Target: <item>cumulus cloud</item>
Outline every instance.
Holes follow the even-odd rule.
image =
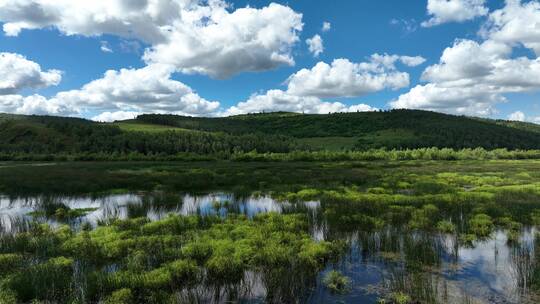
[[[39,95],[24,96],[16,94],[10,95],[0,95],[0,112],[23,114],[48,115],[72,115],[77,111],[69,105],[67,105],[58,100],[50,100],[43,96]]]
[[[486,23],[482,28],[481,33],[484,41],[480,42],[469,40],[456,40],[452,46],[445,49],[442,54],[439,63],[427,67],[420,78],[426,84],[421,84],[389,103],[393,108],[408,108],[427,109],[455,113],[486,115],[496,113],[496,104],[507,101],[503,94],[536,91],[540,90],[540,58],[531,58],[524,56],[515,56],[514,49],[520,45],[538,52],[536,41],[540,42],[540,28],[529,25],[534,24],[534,20],[540,20],[540,4],[536,1],[522,3],[518,0],[508,0],[505,7],[490,14]]]
[[[338,102],[324,100],[328,98],[349,97],[358,97],[370,93],[387,89],[398,89],[409,85],[409,73],[397,71],[396,62],[409,66],[417,66],[426,60],[420,56],[415,57],[383,54],[373,54],[367,62],[354,63],[346,59],[336,59],[330,64],[320,62],[310,69],[303,69],[291,75],[286,82],[288,90],[270,90],[263,94],[252,95],[247,101],[241,102],[227,110],[224,114],[229,115],[267,111],[285,111],[321,114],[335,112],[373,111],[377,109],[365,104],[348,105]]]
[[[527,116],[524,112],[520,111],[516,111],[508,115],[507,119],[511,121],[528,122],[533,123],[540,124],[540,116]]]
[[[409,108],[426,109],[467,114],[475,114],[486,115],[494,113],[496,104],[507,100],[500,94],[515,92],[525,92],[540,89],[540,59],[530,59],[526,57],[510,58],[512,48],[507,45],[489,40],[482,43],[469,40],[457,40],[453,46],[445,49],[438,64],[427,67],[420,78],[428,84],[418,86],[390,103],[393,108]]]
[[[431,18],[421,24],[424,27],[430,27],[451,22],[463,22],[474,19],[474,18],[487,15],[489,11],[485,4],[485,0],[428,0],[427,7],[427,11]]]
[[[421,60],[415,57],[406,57],[394,55],[385,55],[373,54],[368,62],[354,63],[346,59],[336,59],[330,65],[324,62],[320,62],[310,69],[303,69],[290,76],[288,80],[288,92],[294,95],[303,96],[313,96],[321,98],[338,97],[354,97],[361,96],[388,88],[393,89],[397,89],[409,86],[409,74],[397,70],[395,64],[398,61],[406,62],[409,65],[413,65],[418,64]]]
[[[508,116],[508,120],[515,121],[521,121],[521,122],[525,121],[525,115],[524,113],[520,111],[517,111],[512,113]]]
[[[401,62],[407,66],[411,67],[415,67],[423,64],[424,62],[425,64],[426,59],[420,56],[400,56],[399,59]]]
[[[2,0],[0,4],[0,20],[4,22],[3,28],[6,35],[16,36],[24,29],[37,29],[49,27],[54,27],[68,35],[74,35],[97,36],[103,34],[111,34],[120,36],[140,39],[148,43],[156,43],[166,40],[166,28],[176,20],[180,18],[182,9],[189,9],[190,1],[149,1],[145,0],[129,1],[118,0],[102,1],[70,0]]]
[[[331,30],[332,26],[330,22],[324,21],[326,22],[323,22],[322,30],[323,32],[327,32]]]
[[[216,78],[227,78],[235,74],[246,71],[260,71],[273,69],[281,65],[294,65],[294,60],[291,54],[291,48],[299,39],[298,34],[303,28],[302,15],[295,12],[290,8],[274,3],[260,9],[250,8],[242,8],[229,13],[224,6],[214,5],[207,11],[198,11],[184,16],[191,22],[183,22],[181,26],[177,26],[170,32],[167,43],[158,44],[147,50],[142,58],[148,63],[164,63],[173,65],[179,70],[185,73],[195,73],[206,74]],[[201,26],[201,19],[206,21]]]
[[[523,3],[519,0],[506,0],[506,5],[501,9],[495,11],[490,14],[488,21],[481,30],[481,34],[487,39],[511,45],[520,44],[530,49],[534,50],[537,56],[540,55],[540,28],[537,26],[540,22],[540,4],[537,0]]]
[[[108,112],[108,111],[100,114],[91,118],[92,120],[102,122],[112,122],[116,121],[123,120],[133,119],[142,113],[136,112],[124,111]]]
[[[0,2],[0,21],[4,22],[4,31],[7,35],[16,36],[24,29],[33,29],[53,27],[68,35],[96,36],[106,34],[138,39],[150,45],[143,57],[148,64],[168,64],[185,73],[199,73],[218,78],[226,78],[241,72],[270,70],[282,65],[291,65],[295,63],[290,50],[299,39],[298,34],[303,28],[302,15],[285,6],[274,3],[259,9],[249,7],[236,9],[232,11],[227,3],[221,0],[200,1],[184,0],[145,0],[129,1],[121,0],[99,1],[73,0],[5,0]]]
[[[25,88],[31,88],[33,89],[57,85],[61,80],[62,76],[60,71],[54,70],[42,71],[40,65],[27,59],[21,55],[13,53],[0,53],[0,95],[8,95],[13,94]]]
[[[311,38],[307,39],[306,42],[308,46],[309,51],[314,55],[312,56],[318,57],[324,50],[323,41],[321,37],[317,34]]]
[[[246,102],[241,102],[227,110],[223,115],[234,115],[258,112],[265,112],[281,111],[318,114],[325,114],[335,112],[340,112],[375,111],[377,109],[365,104],[360,104],[349,106],[339,102],[328,102],[324,101],[319,98],[310,96],[297,96],[281,90],[269,90],[264,94],[251,96]]]
[[[162,65],[152,65],[137,69],[108,70],[103,77],[88,83],[80,89],[60,92],[49,99],[40,95],[24,96],[13,94],[0,96],[0,111],[14,113],[29,114],[77,115],[90,111],[102,112],[102,115],[95,116],[96,120],[112,120],[138,113],[172,113],[186,115],[207,115],[212,114],[218,110],[220,103],[215,101],[209,101],[201,97],[188,86],[171,78],[173,68]]]
[[[496,112],[493,105],[505,101],[505,98],[487,88],[482,85],[459,87],[448,87],[444,85],[432,83],[422,85],[417,85],[408,92],[399,96],[396,100],[390,102],[391,107],[396,108],[404,108],[430,110],[449,113],[466,114],[490,115]]]
[[[189,87],[178,81],[171,79],[172,68],[164,65],[151,65],[138,69],[121,69],[120,71],[112,70],[107,71],[102,78],[93,81],[85,85],[81,89],[61,92],[53,98],[65,104],[69,104],[79,108],[89,107],[113,111],[160,112],[180,113],[194,115],[208,114],[216,110],[219,106],[219,102],[208,101],[197,94]]]

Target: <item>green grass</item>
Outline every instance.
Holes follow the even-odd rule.
[[[176,127],[152,124],[143,123],[135,121],[125,121],[121,122],[116,122],[112,124],[119,127],[122,131],[131,132],[142,132],[157,133],[169,131],[190,132],[199,132],[197,131],[189,130]]]
[[[105,298],[108,303],[114,300],[130,300],[136,303],[174,303],[175,292],[201,284],[210,288],[223,287],[241,290],[245,272],[260,271],[266,288],[280,295],[275,301],[280,302],[297,297],[296,288],[304,288],[302,281],[292,279],[303,277],[307,280],[313,280],[329,259],[337,254],[338,248],[334,243],[325,241],[317,242],[309,236],[307,220],[303,215],[266,214],[257,216],[252,221],[242,216],[223,219],[192,216],[188,217],[172,215],[164,219],[153,222],[143,218],[119,221],[88,231],[75,232],[64,226],[56,229],[43,225],[34,227],[31,231],[18,234],[16,238],[0,237],[0,290],[23,303],[37,301],[60,303],[87,302],[96,303]],[[84,272],[75,271],[77,261]],[[107,265],[114,265],[115,272],[109,271]],[[289,279],[282,280],[285,272]]]

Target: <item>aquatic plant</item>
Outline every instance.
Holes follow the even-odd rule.
[[[335,293],[346,293],[349,289],[350,291],[350,279],[338,271],[334,270],[332,270],[325,275],[323,279],[323,284],[330,290]]]
[[[283,299],[305,287],[305,282],[312,281],[330,258],[338,253],[339,247],[329,242],[315,242],[309,237],[305,215],[292,215],[267,214],[257,216],[252,220],[242,216],[232,216],[227,219],[172,215],[162,220],[152,222],[144,218],[117,220],[96,229],[76,232],[64,226],[54,230],[46,225],[36,225],[31,231],[11,236],[0,236],[1,247],[0,252],[0,274],[5,274],[0,281],[5,298],[15,298],[23,303],[34,300],[66,303],[76,299],[93,302],[122,303],[128,301],[158,303],[169,298],[174,292],[199,285],[212,286],[218,290],[225,287],[232,296],[243,286],[247,271],[265,274],[267,284],[277,284],[281,280],[274,275],[288,276],[293,271],[299,281],[283,287],[272,286],[274,300]]]
[[[446,233],[453,233],[456,231],[456,227],[455,226],[452,222],[445,220],[441,221],[439,221],[436,226],[436,228],[439,232]]]
[[[101,221],[98,227],[66,225],[55,228],[39,223],[48,220],[36,216],[35,221],[15,223],[12,234],[2,232],[0,238],[0,286],[4,297],[18,300],[99,302],[108,300],[157,303],[171,300],[171,296],[190,302],[204,297],[237,299],[246,294],[254,284],[261,284],[269,303],[302,297],[317,285],[316,276],[347,249],[360,251],[363,259],[376,258],[384,264],[402,268],[402,274],[395,274],[390,292],[404,292],[414,300],[430,303],[436,293],[432,278],[420,277],[424,273],[438,272],[445,257],[455,258],[460,246],[474,246],[500,228],[506,230],[512,249],[527,243],[520,238],[528,225],[540,223],[540,173],[540,161],[465,161],[445,162],[413,161],[360,161],[325,163],[218,162],[184,163],[84,163],[60,164],[47,168],[58,184],[65,184],[67,193],[96,192],[97,197],[110,191],[149,190],[140,203],[127,209],[130,219],[111,218]],[[252,219],[229,212],[227,218],[215,216],[167,216],[156,221],[146,218],[149,210],[175,211],[182,203],[178,191],[195,189],[252,192],[288,201],[281,210],[287,215],[258,215]],[[41,184],[32,176],[41,168],[25,169],[13,169],[15,182],[30,178],[24,189],[0,177],[0,188],[33,192],[65,190],[57,185]],[[66,218],[71,210],[52,203],[44,207],[53,219]],[[522,255],[517,272],[525,274],[526,265],[536,265],[536,260]],[[381,152],[384,157],[432,157],[427,151],[410,155]],[[303,200],[319,200],[318,209],[302,207]],[[53,287],[45,291],[44,284],[31,281],[30,274],[37,280],[48,280]],[[441,239],[453,241],[451,250],[443,245]],[[533,279],[521,274],[523,285]],[[216,204],[216,208],[228,207],[226,203]],[[71,261],[64,265],[55,259]],[[59,268],[69,277],[60,276]],[[314,241],[313,234],[324,241]],[[232,202],[229,209],[234,209],[237,204]],[[539,289],[540,283],[529,285]],[[96,185],[87,181],[96,178]],[[209,291],[201,296],[201,289]]]
[[[494,225],[492,220],[491,217],[485,214],[476,214],[469,222],[470,227],[470,231],[474,234],[479,237],[489,237],[492,232],[494,228]]]
[[[121,290],[114,291],[110,296],[105,299],[104,303],[107,304],[128,304],[133,303],[133,297],[132,293],[130,289],[119,289]]]

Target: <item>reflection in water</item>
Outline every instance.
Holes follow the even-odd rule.
[[[147,217],[152,220],[162,219],[170,213],[185,215],[196,215],[207,216],[214,215],[225,216],[230,213],[241,214],[251,217],[259,213],[278,212],[295,212],[309,209],[314,210],[318,208],[318,202],[306,202],[299,204],[294,204],[286,202],[278,202],[267,196],[259,196],[237,197],[231,194],[218,193],[201,195],[160,193],[123,194],[100,197],[48,197],[14,198],[0,196],[0,224],[4,232],[17,232],[21,230],[22,222],[31,222],[32,220],[45,221],[54,226],[66,223],[76,227],[85,221],[95,226],[100,222],[105,222],[112,219],[122,219],[140,217]],[[53,217],[35,217],[31,214],[49,201],[54,201],[71,209],[87,209],[91,210],[84,215],[74,219],[61,221]]]
[[[271,290],[277,299],[285,294],[306,294],[305,300],[312,303],[344,301],[354,303],[373,303],[382,295],[403,292],[425,303],[540,303],[540,299],[530,289],[538,263],[535,257],[539,255],[535,227],[524,228],[517,239],[509,239],[506,232],[498,231],[489,239],[474,242],[473,246],[462,246],[456,235],[446,235],[430,232],[415,232],[387,226],[383,229],[363,228],[337,223],[329,219],[324,204],[315,201],[294,203],[277,201],[268,196],[253,196],[239,197],[231,194],[217,193],[200,195],[160,193],[133,193],[94,197],[44,197],[18,198],[0,197],[0,234],[14,234],[28,230],[33,221],[46,222],[54,226],[66,223],[77,229],[83,223],[89,223],[94,226],[119,218],[147,217],[152,220],[161,219],[171,213],[175,214],[208,216],[213,215],[224,217],[232,213],[241,214],[252,217],[259,213],[273,212],[284,213],[305,213],[310,219],[312,237],[317,240],[341,240],[348,245],[348,252],[337,261],[333,261],[317,278],[289,273],[245,273],[241,286],[219,286],[209,292],[208,285],[178,292],[178,298],[187,301],[206,298],[210,302],[224,302],[228,299],[243,299],[247,302],[261,302],[272,298]],[[331,294],[321,283],[326,272],[336,269],[351,279],[351,291],[343,295]],[[62,219],[35,212],[43,209],[43,205],[52,202],[71,210],[88,209],[82,216]]]

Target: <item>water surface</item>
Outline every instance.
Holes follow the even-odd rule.
[[[278,201],[267,195],[252,195],[240,196],[227,193],[194,194],[157,192],[120,194],[100,196],[58,197],[43,196],[19,198],[0,196],[0,216],[1,234],[15,234],[26,229],[31,221],[46,222],[54,226],[68,224],[77,229],[85,222],[95,226],[102,222],[116,218],[148,217],[152,220],[158,220],[171,214],[210,216],[218,215],[224,217],[232,213],[245,215],[249,217],[268,212],[287,213],[305,213],[310,219],[312,237],[317,240],[345,240],[350,248],[340,260],[329,264],[327,268],[319,274],[315,282],[306,287],[305,303],[333,303],[342,301],[350,303],[373,303],[382,295],[397,289],[406,290],[441,303],[540,303],[540,298],[530,290],[530,284],[535,265],[536,229],[532,227],[523,228],[517,242],[509,242],[505,231],[498,231],[490,238],[465,245],[460,243],[455,235],[406,231],[391,226],[376,232],[366,232],[354,227],[347,228],[332,226],[325,218],[324,205],[317,201],[298,202]],[[260,276],[255,273],[246,273],[244,293],[239,296],[246,303],[263,303],[266,292]],[[322,281],[325,273],[334,269],[338,270],[350,278],[352,283],[350,292],[340,295],[333,294],[324,287]],[[66,219],[35,213],[51,202],[64,205],[70,209],[89,209],[87,213],[81,217]]]

